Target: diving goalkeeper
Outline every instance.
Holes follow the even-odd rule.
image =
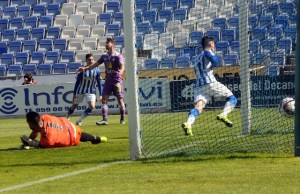
[[[73,124],[67,118],[51,116],[52,115],[40,115],[35,112],[28,112],[26,115],[26,119],[29,127],[32,131],[29,137],[25,135],[21,135],[21,140],[23,144],[20,149],[24,148],[28,148],[28,146],[38,148],[49,148],[60,147],[77,146],[81,142],[90,142],[93,144],[98,144],[102,142],[107,142],[107,137],[102,137],[91,135],[87,133],[82,132],[80,127]],[[35,140],[40,133],[40,141]]]

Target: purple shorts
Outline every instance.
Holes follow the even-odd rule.
[[[104,85],[103,86],[103,90],[102,95],[105,96],[110,96],[112,94],[117,97],[121,97],[122,98],[124,97],[123,90],[122,82],[120,82],[114,83],[105,81]]]

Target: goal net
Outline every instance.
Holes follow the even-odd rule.
[[[295,55],[296,33],[296,0],[251,0],[247,1],[229,0],[135,0],[134,14],[135,28],[134,32],[137,64],[136,69],[138,73],[138,104],[132,104],[128,98],[128,106],[137,106],[139,121],[138,138],[140,138],[140,154],[144,157],[154,157],[170,155],[211,153],[231,153],[236,152],[249,153],[253,152],[266,153],[293,153],[294,147],[294,117],[284,117],[279,113],[278,106],[281,100],[286,97],[294,97]],[[194,89],[197,77],[194,70],[195,61],[203,50],[200,39],[205,36],[213,37],[215,44],[214,54],[219,58],[219,65],[213,68],[213,74],[217,81],[221,83],[229,89],[237,99],[237,103],[233,111],[228,114],[228,118],[234,126],[230,127],[216,118],[222,112],[228,98],[221,98],[217,96],[209,96],[208,101],[204,109],[191,125],[193,136],[186,135],[182,127],[183,123],[187,122],[188,116],[194,107]],[[134,84],[127,83],[127,87],[134,87]]]

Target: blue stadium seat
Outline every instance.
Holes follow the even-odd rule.
[[[272,52],[270,55],[270,64],[273,65],[285,65],[286,63],[285,56],[285,52],[279,51],[275,51],[277,52]]]
[[[231,28],[239,29],[239,20],[238,16],[234,16],[228,19],[228,27]]]
[[[47,63],[51,64],[58,63],[60,58],[60,52],[58,51],[47,51],[46,54],[45,58],[44,63]]]
[[[180,3],[180,8],[185,8],[189,9],[193,7],[194,7],[194,2],[196,1],[192,0],[181,0]]]
[[[274,17],[278,15],[280,11],[279,4],[278,2],[270,2],[272,3],[267,4],[266,13],[271,13]]]
[[[67,49],[67,40],[65,39],[54,39],[54,41],[53,50],[55,51],[57,50],[61,52],[62,51]]]
[[[143,35],[139,34],[136,36],[136,47],[139,51],[140,50],[143,48]]]
[[[23,0],[11,0],[11,4],[9,5],[16,7],[22,6],[23,2]]]
[[[122,36],[116,36],[115,39],[115,46],[119,48],[124,48],[124,35],[120,35]]]
[[[10,29],[16,29],[14,30],[18,29],[22,29],[23,27],[23,17],[14,17],[16,18],[11,18],[10,23]]]
[[[207,36],[213,37],[215,42],[219,41],[220,39],[220,31],[218,30],[213,30],[215,29],[211,30],[207,30],[205,34]]]
[[[10,53],[14,53],[21,52],[22,50],[22,41],[11,41],[8,43],[9,51]]]
[[[251,4],[249,5],[249,9],[251,14],[257,14],[259,18],[261,15],[262,15],[265,9],[264,4],[263,2],[256,2],[258,3]]]
[[[113,17],[112,13],[108,12],[109,13],[101,13],[99,16],[99,22],[101,23],[105,23],[105,25],[107,25],[111,23],[112,23],[112,19]]]
[[[199,31],[192,31],[189,36],[189,46],[194,47],[201,47],[201,40],[204,35],[203,32]]]
[[[28,29],[18,29],[17,32],[16,40],[26,40],[30,39],[30,30]]]
[[[147,10],[143,12],[143,16],[144,20],[142,21],[149,21],[150,23],[154,23],[157,19],[157,13],[156,9],[150,9],[152,10]]]
[[[26,73],[31,73],[33,75],[37,75],[38,69],[37,70],[37,65],[35,64],[24,64],[23,67],[23,71],[24,75]]]
[[[172,14],[173,16],[172,10],[166,9],[168,10],[162,10],[158,12],[158,20],[161,21],[165,21],[166,23],[170,21],[172,18]]]
[[[11,2],[6,0],[1,0],[0,3],[0,7],[4,7],[2,8],[9,6],[9,2]]]
[[[3,19],[4,17],[7,18],[14,18],[16,15],[17,11],[17,7],[4,7],[3,12]]]
[[[113,34],[114,36],[118,36],[120,34],[121,30],[121,28],[120,23],[111,23],[113,24],[108,24],[107,27],[107,34]]]
[[[235,35],[235,29],[223,29],[221,32],[221,37],[222,41],[226,41],[230,42],[236,40]]]
[[[164,58],[160,61],[159,65],[159,69],[173,69],[175,64],[175,58],[171,57],[167,57],[169,58]]]
[[[157,9],[158,11],[158,12],[164,8],[164,0],[151,0],[150,7],[152,9]]]
[[[269,53],[274,52],[276,48],[276,40],[274,39],[268,39],[261,42],[261,52],[263,53],[267,53],[265,54]]]
[[[280,67],[277,65],[272,65],[268,66],[268,75],[271,76],[278,76],[280,73]]]
[[[7,44],[7,42],[0,42],[0,55],[4,53],[7,53],[8,49]]]
[[[31,16],[33,17],[29,17],[25,18],[24,27],[24,28],[28,28],[32,29],[33,28],[37,28],[38,21],[38,17],[36,16]]]
[[[227,41],[219,41],[215,43],[216,49],[216,51],[222,52],[224,54],[222,55],[227,54],[229,53],[229,42]]]
[[[178,68],[189,68],[190,66],[190,58],[187,56],[183,56],[181,57],[177,57],[175,61],[175,67]]]
[[[153,32],[164,33],[166,30],[166,23],[163,21],[156,21],[158,22],[154,22],[152,26],[152,28]]]
[[[232,65],[230,66],[239,65],[238,58],[238,54],[227,54],[223,55],[223,61],[225,66]]]
[[[284,50],[286,54],[291,54],[292,52],[292,39],[288,37],[289,38],[283,38],[279,40],[277,44],[278,44],[278,45],[277,49]]]
[[[240,45],[239,41],[231,41],[230,44],[230,53],[235,53],[239,54],[240,49],[239,46]]]
[[[39,41],[40,39],[44,39],[45,35],[45,28],[33,28],[31,32],[31,39]]]
[[[114,22],[116,23],[120,23],[122,27],[123,25],[123,12],[115,12],[114,15]]]
[[[52,51],[53,45],[53,40],[49,39],[41,39],[39,43],[38,50],[39,51]]]
[[[260,41],[262,41],[266,39],[267,33],[267,29],[263,27],[261,27],[253,29],[252,34],[252,39],[256,39]]]
[[[137,0],[135,1],[136,9],[140,9],[141,11],[142,12],[143,12],[149,9],[149,0]]]
[[[47,75],[52,74],[52,64],[40,64],[39,63],[38,68],[39,75]]]
[[[183,56],[185,56],[192,57],[196,55],[196,48],[194,47],[183,47],[181,50],[182,57]]]
[[[35,51],[31,53],[31,57],[30,62],[32,64],[42,64],[44,61],[45,56],[45,52],[41,51]]]
[[[53,0],[53,3],[59,3],[61,6],[62,4],[67,2],[67,0]]]
[[[39,26],[40,27],[48,28],[52,26],[53,24],[53,16],[45,15],[47,16],[42,16],[40,17]]]
[[[9,19],[7,18],[0,18],[0,30],[2,33],[4,29],[5,30],[9,28],[8,24],[9,26]]]
[[[219,28],[221,30],[225,29],[227,26],[227,22],[226,18],[215,18],[213,21],[213,27],[215,28]]]
[[[70,62],[68,65],[68,73],[77,73],[76,69],[77,69],[82,66],[82,63],[78,62]]]
[[[136,23],[138,23],[143,21],[142,12],[141,10],[136,10],[135,15],[135,19]]]
[[[3,65],[7,67],[13,64],[14,64],[14,54],[10,53],[3,53],[1,56],[1,65]]]
[[[67,72],[67,64],[65,63],[55,63],[53,66],[53,74],[66,74]]]
[[[44,4],[37,4],[33,6],[33,11],[32,16],[38,16],[38,17],[46,15],[46,5]]]
[[[11,29],[7,29],[3,31],[2,34],[2,41],[14,41],[16,33],[15,30]]]
[[[269,27],[273,26],[274,22],[274,19],[272,14],[268,14],[260,16],[259,21],[259,26],[262,28],[271,28]]]
[[[38,0],[26,0],[25,3],[25,5],[29,5],[32,6],[38,4]]]
[[[159,63],[158,59],[145,59],[144,64],[144,68],[147,69],[158,69],[158,65]]]
[[[48,4],[47,11],[47,15],[50,15],[54,17],[60,13],[60,8],[61,8],[59,3],[55,3],[51,4]]]
[[[6,76],[7,75],[7,71],[6,68],[7,70],[6,66],[2,65],[0,65],[0,76]]]
[[[137,29],[138,33],[143,34],[143,35],[146,34],[150,33],[151,27],[151,25],[149,21],[145,21],[147,22],[141,22],[137,24]]]
[[[296,12],[295,8],[296,10],[296,4],[295,6],[294,2],[281,2],[280,5],[281,12],[284,13],[290,14],[290,15],[295,13]]]
[[[287,27],[284,29],[285,37],[289,37],[292,38],[293,42],[295,42],[297,34],[297,31],[296,26],[290,26],[288,27]]]
[[[60,38],[60,35],[61,31],[60,27],[49,27],[47,31],[46,38],[49,39],[56,39]]]
[[[248,21],[251,28],[252,29],[256,28],[258,24],[258,16],[255,14],[253,14],[249,16]]]
[[[260,52],[260,41],[256,39],[255,40],[251,40],[249,43],[249,47],[250,53],[255,54]]]
[[[179,0],[166,0],[165,3],[165,9],[169,9],[174,10],[178,8],[179,6]]]
[[[47,5],[53,3],[53,0],[40,0],[40,4],[46,4]]]
[[[176,57],[181,56],[181,50],[178,48],[174,48],[173,46],[168,48],[167,47],[167,51],[168,55],[166,56],[172,57]]]
[[[36,51],[37,45],[37,41],[35,40],[26,40],[24,41],[23,52],[28,52],[32,53],[32,52]]]
[[[23,65],[28,63],[29,61],[29,53],[27,52],[17,52],[15,56],[15,64],[18,64]]]
[[[290,20],[290,27],[292,25],[296,25],[297,21],[297,15],[296,14],[292,14],[292,16],[291,14],[289,18]]]
[[[120,10],[120,2],[115,0],[108,0],[106,4],[106,11],[108,12],[112,11],[113,12],[119,12]]]
[[[174,20],[182,20],[180,21],[187,19],[187,9],[183,8],[178,8],[180,9],[175,9],[174,12],[174,17],[173,15]]]
[[[18,15],[19,17],[23,17],[25,18],[30,16],[31,14],[31,6],[29,5],[26,5],[18,7]]]
[[[275,24],[282,26],[283,28],[287,28],[285,27],[289,26],[289,15],[287,14],[280,14],[282,15],[278,15],[275,19]]]
[[[22,66],[20,65],[11,65],[8,67],[8,70],[7,74],[10,75],[22,75]]]
[[[274,26],[270,28],[269,27],[268,34],[268,38],[279,40],[281,38],[282,38],[283,35],[283,31],[281,26],[276,26],[278,25]]]
[[[63,63],[67,63],[74,62],[75,58],[75,51],[65,50],[64,51],[63,50],[61,54],[61,58],[60,62]]]

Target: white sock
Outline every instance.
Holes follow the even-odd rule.
[[[223,112],[220,114],[223,116],[227,116],[234,108],[233,104],[232,103],[228,101],[228,103],[227,101],[224,107]]]
[[[191,126],[195,121],[195,116],[191,114],[188,116],[187,122],[188,126]]]

